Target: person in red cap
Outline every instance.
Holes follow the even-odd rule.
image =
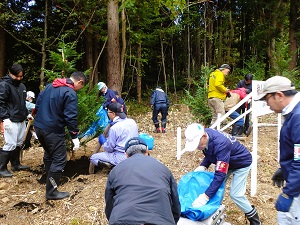
[[[230,197],[234,202],[245,214],[251,225],[261,225],[261,223],[256,208],[250,204],[245,195],[247,179],[252,163],[252,156],[248,149],[238,141],[235,137],[223,132],[209,128],[204,128],[201,124],[196,123],[189,125],[185,131],[186,143],[183,152],[188,151],[201,150],[205,156],[199,167],[194,170],[197,171],[206,170],[211,164],[215,164],[215,171],[213,180],[205,192],[199,195],[193,202],[191,207],[198,208],[206,204],[216,193],[224,181],[226,183],[230,175],[234,175],[232,177],[230,188]]]

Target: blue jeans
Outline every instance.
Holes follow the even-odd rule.
[[[241,115],[237,112],[235,111],[229,115],[230,118],[234,120],[235,119]],[[244,124],[244,118],[243,117],[241,118],[237,121],[234,123],[239,126],[243,126]]]
[[[234,203],[245,213],[249,213],[253,209],[250,203],[246,197],[245,196],[247,179],[251,166],[250,164],[250,166],[243,168],[233,170],[229,170],[226,176],[225,181],[225,185],[230,175],[233,174],[230,187],[230,196]]]

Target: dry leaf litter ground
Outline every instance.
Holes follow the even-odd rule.
[[[95,174],[89,175],[88,170],[89,163],[88,158],[91,154],[98,139],[93,139],[84,146],[81,146],[79,150],[75,152],[74,159],[69,161],[65,169],[63,180],[63,185],[58,188],[62,191],[67,191],[71,194],[70,198],[58,201],[45,201],[45,184],[42,178],[43,172],[43,149],[36,144],[24,153],[23,164],[32,166],[30,171],[25,171],[15,172],[13,178],[0,178],[0,225],[47,224],[81,224],[88,225],[92,224],[103,225],[108,225],[104,212],[105,205],[104,196],[105,184],[109,170],[96,171]],[[151,112],[133,117],[138,124],[140,132],[151,134],[155,140],[155,145],[150,155],[156,158],[169,167],[178,182],[180,177],[196,168],[203,157],[202,153],[198,151],[185,153],[180,160],[176,160],[176,131],[177,127],[182,127],[182,138],[187,124],[193,123],[193,117],[185,106],[178,105],[171,110],[168,117],[167,133],[163,134],[156,134],[152,132],[154,128],[151,119]],[[264,225],[276,224],[276,211],[274,208],[274,203],[281,190],[272,186],[271,177],[278,166],[276,158],[277,156],[277,127],[259,127],[258,160],[258,183],[257,194],[253,197],[250,196],[250,175],[247,186],[247,195],[250,201],[258,210],[261,219]],[[228,182],[224,202],[226,206],[227,221],[235,225],[246,224],[245,217],[243,213],[237,208],[228,195],[229,191],[229,184]],[[272,122],[276,122],[276,115],[267,115],[259,119],[265,123]],[[252,134],[243,142],[251,152],[252,147]],[[182,148],[184,145],[184,139],[182,139]],[[0,143],[4,139],[0,137]]]

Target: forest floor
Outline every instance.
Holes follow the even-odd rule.
[[[71,194],[69,198],[58,201],[46,201],[45,196],[45,184],[41,179],[43,172],[43,149],[37,145],[33,145],[29,150],[25,152],[22,163],[31,167],[31,171],[25,171],[15,172],[13,178],[0,178],[0,225],[17,225],[30,224],[34,225],[49,224],[55,224],[108,225],[104,211],[105,206],[104,193],[106,181],[109,170],[105,169],[98,171],[91,175],[88,174],[89,161],[88,159],[92,152],[97,140],[93,139],[76,151],[73,159],[68,161],[64,174],[63,185],[59,187],[59,191],[67,191]],[[196,168],[204,157],[200,151],[188,152],[183,154],[180,160],[176,160],[176,131],[177,127],[182,127],[182,149],[185,142],[183,138],[184,130],[188,124],[193,123],[193,118],[186,106],[174,106],[169,113],[167,128],[167,133],[163,134],[156,134],[152,132],[154,128],[151,119],[151,112],[144,114],[131,117],[138,123],[140,132],[151,134],[155,140],[154,148],[151,152],[151,156],[156,158],[166,165],[172,172],[177,182],[185,174]],[[277,127],[260,127],[258,139],[258,160],[257,191],[256,196],[250,197],[250,175],[249,175],[246,194],[249,200],[257,209],[262,222],[265,225],[276,224],[276,211],[273,205],[281,189],[272,186],[271,176],[278,166],[277,159]],[[229,186],[230,182],[228,182],[223,204],[226,206],[227,221],[234,225],[246,224],[245,216],[232,201],[229,196]],[[260,118],[265,123],[276,123],[277,116],[274,113]],[[252,134],[242,142],[252,151]],[[1,135],[0,143],[2,146],[3,139]]]

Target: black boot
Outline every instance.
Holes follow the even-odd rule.
[[[8,172],[7,165],[8,163],[10,158],[11,152],[9,151],[3,151],[1,148],[0,150],[0,175],[3,177],[12,177],[13,175],[9,170]]]
[[[58,184],[59,186],[59,182],[61,177],[61,173],[59,172],[53,172],[49,171],[48,174],[46,185],[46,199],[49,200],[59,200],[64,198],[69,197],[69,193],[67,192],[59,192],[57,189]]]
[[[159,123],[154,123],[156,130],[155,128],[154,133],[160,133],[160,130]]]
[[[28,170],[31,168],[28,166],[24,166],[20,164],[20,155],[21,149],[18,145],[11,153],[10,161],[11,163],[11,170],[13,171]]]
[[[166,127],[166,122],[162,122],[161,125],[162,128],[161,129],[162,133],[166,133],[166,129],[165,131]]]
[[[234,124],[232,128],[232,136],[241,136],[240,132],[242,131],[240,130],[244,128],[241,126],[237,126],[239,125]]]
[[[252,209],[249,213],[245,213],[246,216],[250,223],[250,225],[261,225],[261,222],[259,218],[258,214],[255,207],[253,206],[252,205]]]

